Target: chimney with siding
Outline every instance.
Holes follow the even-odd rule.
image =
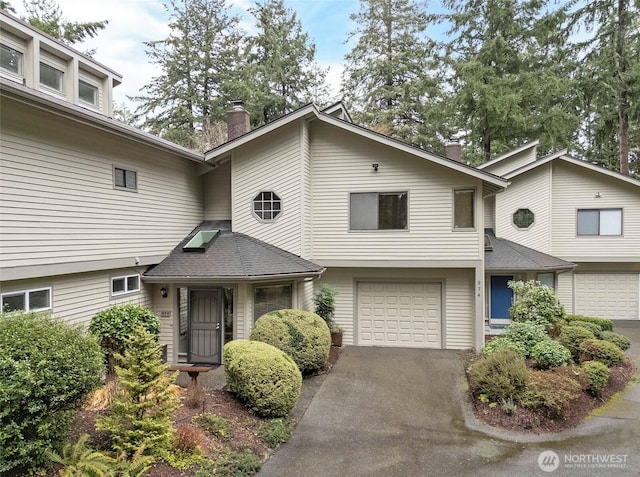
[[[227,128],[227,140],[230,141],[250,131],[250,116],[248,111],[244,107],[244,102],[239,100],[231,101],[232,109],[228,111],[226,116]]]
[[[462,162],[462,150],[460,142],[456,138],[452,138],[445,143],[446,151],[446,157],[450,159],[454,160],[458,162]]]

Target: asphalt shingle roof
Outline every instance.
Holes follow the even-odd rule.
[[[524,246],[506,239],[496,237],[492,230],[486,230],[485,232],[488,236],[491,243],[491,250],[485,249],[485,270],[490,271],[505,271],[509,270],[532,271],[547,271],[566,270],[575,268],[575,264]]]
[[[244,234],[232,232],[228,221],[205,221],[193,230],[162,262],[144,273],[144,277],[155,278],[173,278],[219,280],[246,280],[287,275],[306,276],[317,276],[323,272],[324,268],[308,260]],[[185,252],[182,247],[200,230],[219,230],[218,234],[211,241],[204,252]]]

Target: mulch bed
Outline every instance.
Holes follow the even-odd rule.
[[[555,433],[575,427],[581,423],[590,413],[610,400],[612,396],[621,391],[625,388],[634,372],[634,366],[630,358],[626,357],[620,366],[610,368],[610,376],[608,384],[602,391],[600,397],[594,397],[584,391],[578,399],[574,401],[565,415],[560,419],[552,419],[542,412],[526,409],[518,405],[513,413],[509,414],[505,413],[499,404],[491,408],[490,402],[481,402],[472,391],[469,395],[475,417],[480,421],[491,426],[512,431],[536,434]]]

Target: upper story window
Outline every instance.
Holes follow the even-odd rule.
[[[0,68],[5,71],[17,76],[23,76],[23,53],[4,44],[0,44]]]
[[[50,288],[43,288],[17,291],[15,292],[3,293],[1,297],[3,312],[23,311],[39,311],[50,310],[52,306],[51,301],[52,289]]]
[[[280,197],[272,191],[265,191],[260,193],[253,199],[253,212],[258,218],[264,221],[272,221],[278,217],[282,210],[282,205]]]
[[[141,291],[140,290],[140,275],[138,274],[131,275],[112,278],[111,283],[111,292],[113,297],[114,296]]]
[[[91,84],[82,80],[79,80],[79,87],[78,92],[80,101],[87,103],[94,106],[98,106],[98,97],[99,99],[98,91],[98,87]]]
[[[47,87],[59,92],[63,92],[64,86],[64,72],[46,63],[40,62],[40,84]]]
[[[118,189],[122,189],[136,191],[137,189],[137,173],[136,171],[124,169],[125,168],[114,167],[114,187]]]
[[[529,209],[525,208],[523,209],[519,209],[513,214],[512,219],[514,225],[519,229],[528,229],[534,222],[534,213]]]
[[[401,192],[384,192],[350,193],[350,230],[406,230],[408,223],[408,192],[405,191]]]
[[[454,190],[454,229],[458,230],[461,229],[474,229],[475,227],[474,207],[475,199],[475,190],[471,189],[466,189],[462,190]]]
[[[599,235],[612,236],[617,236],[622,235],[622,208],[615,209],[578,209],[577,214],[577,236],[595,236]]]

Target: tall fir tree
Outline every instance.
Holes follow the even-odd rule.
[[[629,0],[604,0],[597,2],[580,3],[572,17],[574,32],[578,32],[581,27],[585,27],[588,38],[577,44],[583,59],[583,65],[579,72],[579,89],[581,93],[583,154],[589,160],[626,174],[633,173],[640,174],[640,160],[638,140],[640,136],[640,3]]]
[[[457,116],[456,121],[464,143],[466,159],[476,163],[489,160],[492,155],[501,153],[534,139],[539,139],[542,152],[569,146],[573,139],[579,122],[572,90],[572,71],[575,65],[570,51],[564,48],[567,40],[564,27],[566,12],[564,8],[553,10],[545,0],[468,0],[464,2],[445,0],[444,5],[450,11],[441,18],[451,23],[449,34],[452,39],[447,45],[446,70],[451,72],[451,109]]]
[[[426,2],[411,0],[360,0],[360,11],[349,16],[356,25],[346,42],[355,41],[353,48],[345,56],[346,63],[342,81],[342,94],[351,107],[355,121],[373,129],[421,147],[443,151],[443,141],[448,135],[445,119],[446,115],[440,114],[442,103],[442,90],[437,76],[429,74],[434,70],[433,55],[433,42],[426,37],[426,27],[430,20],[426,10]]]
[[[301,23],[294,11],[285,7],[282,0],[272,0],[267,2],[257,3],[250,11],[255,18],[257,34],[250,39],[250,51],[248,55],[248,66],[245,71],[245,86],[238,92],[240,99],[244,99],[251,114],[251,123],[256,126],[269,122],[309,102],[322,102],[327,94],[325,82],[326,71],[320,68],[315,60],[316,47],[302,27]]]
[[[230,100],[234,99],[238,86],[241,54],[245,40],[238,27],[239,17],[229,14],[229,7],[225,0],[170,0],[165,6],[170,12],[170,22],[171,34],[165,40],[146,42],[147,54],[153,63],[159,66],[162,73],[142,88],[142,95],[130,98],[141,103],[135,110],[136,117],[142,120],[142,127],[169,140],[188,147],[194,147],[194,138],[207,122],[212,123],[223,118]]]

